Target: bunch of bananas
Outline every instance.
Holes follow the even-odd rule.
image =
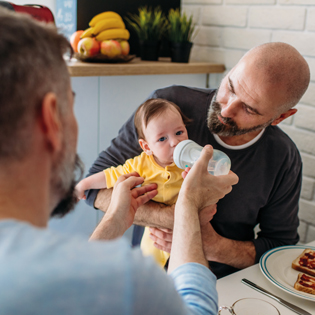
[[[115,12],[110,11],[106,11],[99,14],[93,17],[89,24],[90,27],[82,33],[81,38],[90,37],[95,37],[96,40],[100,42],[102,41],[114,39],[124,40],[128,40],[130,36],[129,32],[126,28],[124,23],[120,15]]]

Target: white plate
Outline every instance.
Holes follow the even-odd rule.
[[[313,301],[315,301],[315,295],[299,291],[294,288],[294,283],[296,282],[299,271],[295,270],[291,267],[292,261],[298,257],[307,247],[315,251],[315,247],[307,246],[297,245],[295,246],[284,246],[275,248],[265,253],[260,259],[259,265],[261,270],[265,277],[275,285],[286,292],[301,298]]]

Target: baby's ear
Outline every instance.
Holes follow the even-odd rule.
[[[143,139],[139,139],[138,142],[139,140],[139,144],[144,152],[148,155],[152,155],[152,152],[147,142]]]

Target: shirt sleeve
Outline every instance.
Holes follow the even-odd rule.
[[[170,275],[173,278],[176,290],[180,295],[188,308],[190,314],[218,314],[218,295],[216,289],[216,277],[209,269],[202,265],[197,263],[189,263],[180,266],[173,271]]]
[[[280,174],[274,185],[274,189],[273,193],[270,197],[270,202],[263,208],[259,212],[260,231],[257,238],[253,240],[256,251],[256,263],[258,263],[261,255],[270,249],[280,246],[296,244],[299,240],[297,229],[299,225],[298,212],[302,178],[302,163],[298,154],[289,167]]]
[[[139,290],[134,292],[133,298],[134,300],[134,306],[133,313],[138,314],[161,314],[184,315],[216,315],[218,311],[218,297],[216,289],[216,278],[212,272],[206,267],[197,263],[188,263],[180,266],[174,270],[171,274],[167,275],[161,268],[158,268],[151,258],[152,263],[146,258],[144,261],[142,258],[141,271],[141,277],[138,277],[136,271],[133,275],[137,277]]]
[[[120,165],[116,167],[111,167],[104,170],[104,172],[106,180],[106,184],[107,188],[112,188],[115,184],[119,177],[125,174],[128,174],[133,172],[136,171],[139,173],[139,168],[136,166],[139,165],[140,156],[138,156],[133,159],[129,159],[122,165]]]

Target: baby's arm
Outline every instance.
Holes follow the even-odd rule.
[[[107,188],[105,175],[103,171],[101,171],[82,180],[76,185],[75,189],[76,195],[78,199],[86,199],[85,193],[83,193],[87,190],[92,189],[102,189]]]

